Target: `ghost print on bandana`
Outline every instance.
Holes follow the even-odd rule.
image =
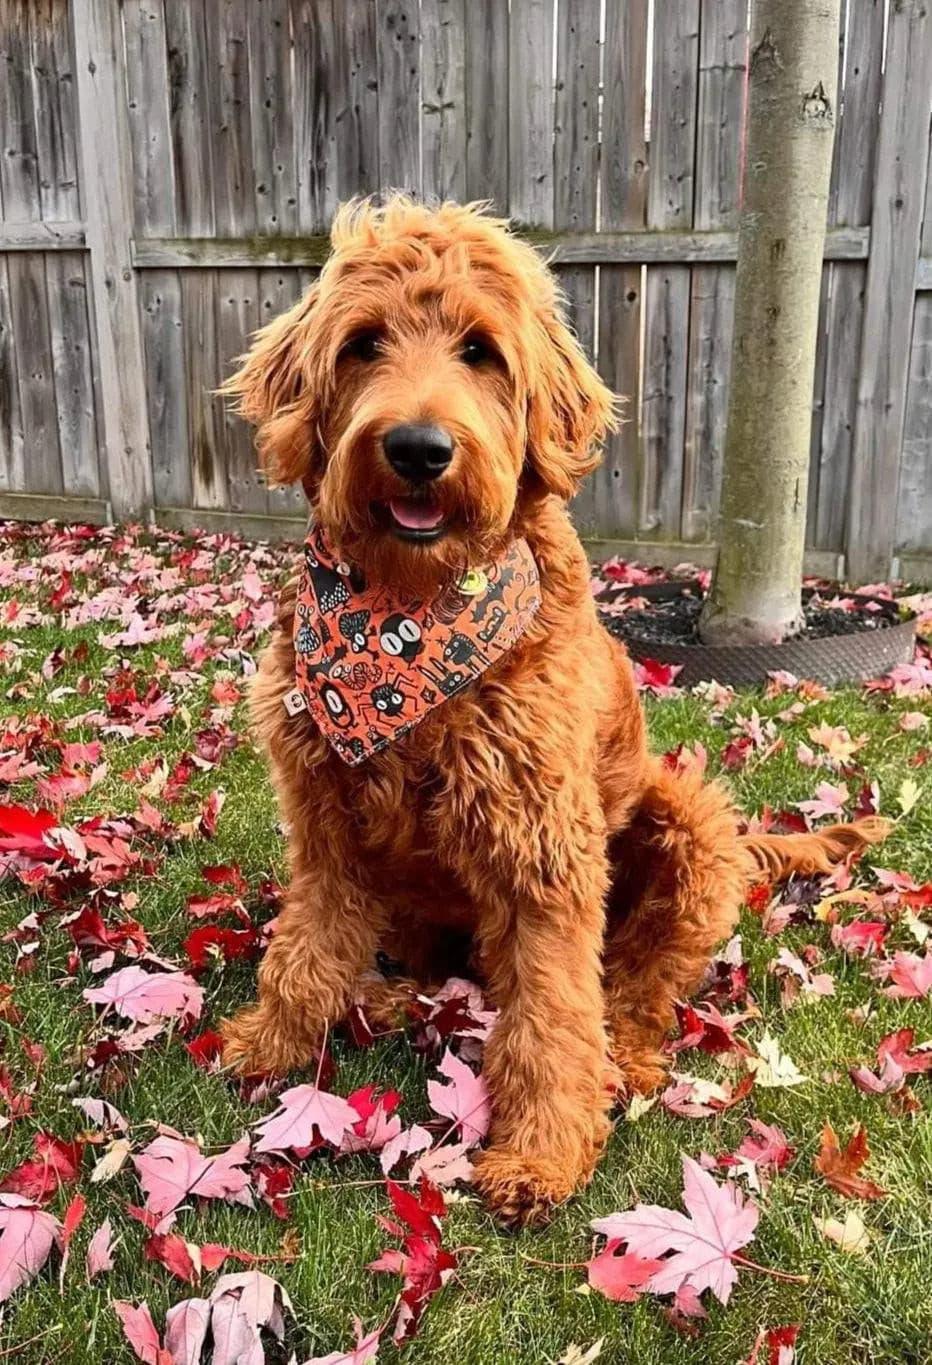
[[[514,540],[494,564],[467,571],[430,601],[409,600],[389,588],[366,584],[359,571],[339,559],[319,527],[312,527],[305,543],[303,567],[294,620],[295,684],[313,720],[341,758],[355,766],[411,731],[428,713],[469,685],[521,638],[540,606],[539,573],[526,540]]]

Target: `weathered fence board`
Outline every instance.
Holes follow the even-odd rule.
[[[686,541],[706,540],[714,536],[714,510],[718,501],[724,445],[733,322],[735,271],[729,266],[710,265],[693,267],[689,307],[688,382],[683,468],[682,535]],[[692,226],[699,230],[736,229],[740,196],[740,158],[745,109],[748,42],[748,0],[703,0],[700,22],[695,186]]]
[[[899,470],[903,436],[915,282],[915,263],[919,250],[924,203],[932,96],[932,14],[925,0],[898,0],[890,10],[884,86],[873,195],[872,250],[867,269],[859,384],[849,487],[847,557],[854,574],[863,580],[881,577],[888,569],[896,538],[895,524]]]
[[[298,222],[301,233],[323,231],[339,204],[336,178],[337,114],[336,92],[330,79],[336,67],[338,45],[334,21],[332,0],[302,0],[293,8],[296,122],[295,130],[298,177]]]
[[[850,474],[862,333],[865,272],[863,264],[833,263],[824,272],[821,324],[816,366],[819,400],[814,419],[810,481],[808,529],[810,541],[821,548],[842,551],[845,537],[846,495]],[[884,6],[881,0],[868,0],[848,7],[843,37],[845,50],[844,79],[839,91],[839,115],[834,152],[828,218],[830,228],[862,226],[870,223],[884,51]]]
[[[597,222],[599,152],[600,0],[580,0],[572,6],[559,5],[556,56],[553,155],[553,222],[556,230],[595,232]],[[589,354],[596,353],[596,321],[595,317],[596,267],[577,264],[559,269],[559,282],[567,301],[569,316],[579,338]],[[575,514],[580,524],[596,524],[593,490],[585,486],[577,499]]]
[[[641,444],[641,360],[642,268],[637,259],[629,265],[603,264],[599,271],[599,372],[612,389],[625,397],[622,426],[608,438],[603,462],[589,480],[590,509],[585,527],[633,538],[637,534]],[[612,5],[607,8],[603,73],[604,102],[601,150],[601,230],[641,229],[640,241],[645,241],[648,158],[646,136],[646,104],[649,6],[646,0],[630,0],[626,5]]]
[[[509,134],[509,213],[518,221],[548,227],[552,225],[553,205],[553,158],[552,135],[553,98],[553,30],[554,0],[512,0],[510,11],[509,42],[509,99],[507,107]]]
[[[423,40],[421,68],[421,93],[422,193],[442,201],[449,199],[463,201],[466,197],[466,103],[465,74],[466,50],[466,0],[422,0],[420,21]]]
[[[209,126],[213,149],[214,173],[214,230],[220,236],[255,232],[257,224],[250,169],[252,165],[252,101],[250,87],[249,36],[246,0],[219,0],[210,16],[211,20],[207,27],[208,93]]]
[[[10,258],[8,265],[12,322],[17,347],[20,417],[22,425],[24,448],[28,453],[27,472],[31,491],[42,493],[61,493],[63,489],[56,416],[55,384],[48,316],[45,264],[42,256],[21,255]]]
[[[687,393],[690,270],[684,266],[648,267],[645,294],[645,344],[643,386],[642,478],[640,484],[639,533],[648,538],[680,539]],[[649,174],[647,196],[648,225],[662,231],[692,229],[696,142],[700,0],[681,0],[679,4],[655,7]]]
[[[381,185],[419,194],[421,188],[419,129],[420,38],[418,6],[407,0],[376,0],[378,26],[377,34],[379,111],[379,177]]]
[[[155,270],[142,273],[140,297],[145,364],[145,386],[152,457],[154,498],[157,506],[190,506],[192,502],[192,474],[187,441],[187,390],[181,288],[179,272]],[[185,452],[185,458],[179,458],[178,451]]]
[[[929,522],[932,503],[932,292],[918,292],[916,296],[904,436],[900,464],[899,492],[896,525],[897,548],[901,555],[928,553],[930,541]],[[930,141],[921,245],[923,257],[932,257],[932,141]],[[925,290],[932,291],[932,269]]]
[[[84,256],[77,253],[49,253],[45,262],[51,352],[53,365],[61,471],[61,491],[80,496],[97,497],[100,490],[93,368]]]
[[[214,393],[255,327],[285,309],[312,281],[327,255],[327,228],[340,201],[396,186],[434,198],[488,199],[553,261],[577,333],[609,384],[625,397],[625,419],[572,509],[585,533],[650,558],[710,562],[728,396],[749,0],[355,0],[0,0],[0,512],[92,517],[151,509],[171,522],[279,533],[301,526],[302,492],[265,488],[248,433]],[[932,81],[932,23],[925,0],[860,0],[846,4],[814,401],[808,536],[811,566],[835,572],[841,557],[871,578],[895,565],[932,576],[932,182],[924,206]]]
[[[466,107],[466,199],[470,201],[489,199],[497,213],[506,214],[509,210],[509,126],[501,111],[509,106],[509,8],[496,0],[468,0],[465,13],[466,39],[465,103]]]
[[[133,209],[131,147],[126,115],[124,59],[120,17],[105,0],[72,0],[71,14],[79,117],[79,161],[96,329],[96,355],[100,397],[99,412],[107,467],[106,482],[114,511],[121,516],[136,516],[152,505],[152,477],[136,274],[131,268],[129,239]]]
[[[128,97],[127,116],[131,145],[135,228],[138,233],[155,235],[174,233],[178,226],[175,208],[175,186],[170,103],[175,97],[175,77],[170,82],[168,48],[163,0],[124,0],[124,47]]]

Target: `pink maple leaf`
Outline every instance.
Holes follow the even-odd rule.
[[[106,1218],[92,1236],[88,1245],[86,1256],[86,1274],[89,1281],[99,1274],[109,1272],[113,1267],[113,1245],[112,1226],[109,1218]]]
[[[888,927],[883,921],[856,920],[846,925],[834,925],[831,930],[831,940],[833,945],[854,956],[866,957],[877,954],[882,950]]]
[[[874,1072],[865,1066],[849,1069],[849,1075],[853,1083],[863,1092],[877,1095],[899,1090],[904,1086],[906,1075],[932,1071],[932,1043],[924,1043],[914,1047],[914,1031],[909,1028],[903,1028],[883,1037],[878,1044],[876,1050],[879,1072]]]
[[[279,1097],[279,1108],[255,1126],[261,1136],[256,1145],[256,1152],[280,1152],[295,1148],[305,1148],[313,1145],[315,1128],[323,1140],[339,1147],[345,1134],[359,1122],[360,1115],[346,1099],[308,1084],[303,1084],[284,1091]]]
[[[691,1158],[683,1156],[684,1202],[688,1215],[659,1206],[639,1205],[633,1210],[593,1221],[592,1228],[609,1239],[627,1242],[627,1249],[646,1260],[666,1256],[662,1267],[651,1276],[647,1286],[656,1293],[673,1293],[687,1281],[699,1294],[707,1287],[725,1304],[738,1277],[733,1255],[752,1239],[759,1217],[759,1209],[731,1184],[720,1185]]]
[[[305,1361],[303,1365],[369,1365],[376,1361],[382,1329],[378,1328],[369,1333],[365,1333],[360,1320],[355,1315],[353,1320],[356,1343],[348,1352],[337,1351]]]
[[[436,1080],[427,1082],[428,1101],[435,1112],[452,1120],[465,1143],[473,1145],[481,1141],[488,1133],[491,1120],[491,1109],[487,1086],[482,1076],[477,1075],[448,1049],[438,1067],[450,1083],[445,1085]]]
[[[815,799],[796,803],[798,809],[812,820],[824,817],[842,815],[845,803],[851,798],[847,787],[844,783],[836,785],[826,782],[817,785]]]
[[[894,999],[919,999],[928,996],[932,988],[932,957],[927,953],[922,956],[907,951],[896,951],[892,960],[880,963],[875,968],[875,974],[878,978],[893,981],[893,985],[886,987],[883,993]]]
[[[201,1198],[220,1198],[252,1207],[248,1173],[241,1168],[248,1158],[250,1145],[247,1135],[226,1150],[212,1157],[205,1156],[195,1142],[166,1135],[158,1137],[133,1159],[141,1185],[146,1195],[146,1209],[159,1218],[172,1211],[190,1195]]]
[[[782,1170],[793,1158],[795,1153],[782,1130],[778,1127],[754,1118],[749,1121],[752,1133],[745,1137],[736,1152],[737,1156],[745,1158],[757,1166],[767,1166],[776,1171]]]
[[[61,1240],[61,1226],[54,1216],[42,1210],[29,1199],[14,1193],[0,1193],[0,1302],[4,1301],[20,1287],[30,1282],[45,1264],[54,1244]]]
[[[663,1260],[652,1258],[642,1258],[633,1252],[617,1253],[623,1242],[619,1239],[611,1239],[601,1253],[586,1263],[589,1285],[611,1300],[618,1302],[633,1302],[640,1297],[639,1291],[663,1265]]]
[[[210,1297],[213,1346],[212,1365],[239,1365],[243,1362],[261,1362],[264,1358],[261,1331],[264,1327],[280,1342],[285,1335],[284,1309],[292,1306],[284,1289],[271,1277],[259,1271],[251,1271],[220,1276]]]
[[[389,1140],[383,1147],[380,1154],[380,1163],[383,1173],[387,1176],[403,1157],[423,1152],[431,1147],[431,1135],[426,1129],[416,1124],[409,1128],[402,1130]]]
[[[448,1187],[459,1181],[469,1182],[473,1179],[474,1169],[468,1157],[468,1146],[465,1142],[449,1145],[441,1144],[416,1157],[411,1166],[409,1173],[409,1181],[413,1183],[425,1178],[435,1185],[444,1188]]]
[[[168,1351],[163,1349],[148,1306],[145,1302],[137,1306],[125,1301],[112,1301],[112,1307],[120,1319],[126,1338],[136,1357],[147,1365],[174,1365],[173,1357]]]
[[[175,1304],[168,1310],[165,1320],[165,1348],[175,1365],[200,1365],[201,1355],[211,1316],[210,1301],[200,1298],[190,1298]]]
[[[186,1022],[196,1021],[200,1016],[203,1000],[203,988],[182,972],[149,973],[134,964],[114,972],[106,978],[100,987],[84,989],[83,998],[90,1003],[103,1005],[114,1010],[123,1017],[143,1023],[161,1019],[181,1018]]]

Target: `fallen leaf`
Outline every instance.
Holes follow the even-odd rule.
[[[134,1305],[125,1301],[114,1300],[111,1305],[119,1317],[127,1340],[138,1359],[146,1365],[174,1365],[171,1354],[162,1348],[159,1336],[147,1304]]]
[[[128,1131],[127,1121],[116,1107],[107,1101],[93,1097],[78,1097],[71,1100],[72,1105],[77,1108],[93,1123],[103,1128],[124,1133]]]
[[[844,1149],[840,1149],[837,1137],[830,1124],[826,1122],[823,1129],[820,1151],[814,1160],[814,1168],[822,1174],[828,1184],[847,1198],[875,1199],[884,1197],[886,1192],[875,1183],[861,1177],[857,1173],[870,1157],[866,1129],[860,1125]]]
[[[403,1157],[423,1152],[431,1146],[431,1134],[423,1127],[416,1124],[399,1132],[385,1144],[380,1153],[380,1164],[384,1174],[388,1175]]]
[[[61,1226],[54,1216],[42,1210],[33,1202],[15,1193],[0,1193],[0,1302],[4,1302],[17,1289],[30,1282],[45,1264],[53,1246],[61,1237]]]
[[[603,1251],[586,1263],[589,1285],[603,1294],[606,1298],[618,1302],[635,1302],[640,1296],[640,1291],[650,1279],[664,1264],[661,1259],[643,1258],[632,1252],[617,1253],[624,1244],[620,1239],[610,1239]]]
[[[906,816],[912,811],[918,800],[920,793],[920,786],[913,777],[907,777],[902,781],[897,794],[897,801],[902,815]]]
[[[190,1196],[201,1198],[218,1198],[252,1207],[248,1173],[242,1168],[249,1157],[250,1141],[246,1136],[226,1150],[211,1157],[205,1156],[194,1141],[164,1135],[158,1137],[133,1159],[141,1185],[146,1195],[146,1208],[158,1217],[169,1213]]]
[[[593,1230],[609,1238],[626,1242],[628,1250],[648,1260],[669,1255],[647,1284],[656,1293],[673,1293],[686,1281],[699,1293],[708,1287],[723,1304],[727,1303],[738,1276],[732,1256],[752,1239],[760,1211],[730,1182],[720,1186],[693,1159],[683,1156],[684,1186],[683,1201],[689,1216],[660,1206],[640,1204],[632,1211],[592,1221]]]
[[[365,1334],[361,1321],[355,1315],[353,1320],[356,1343],[348,1352],[337,1351],[305,1361],[303,1365],[372,1365],[377,1359],[381,1333],[381,1327]]]
[[[604,1344],[604,1336],[587,1348],[582,1347],[574,1343],[570,1344],[562,1356],[557,1360],[556,1365],[594,1365],[594,1362],[600,1358]]]
[[[279,1341],[283,1340],[285,1327],[284,1309],[291,1310],[291,1302],[286,1292],[278,1282],[259,1271],[254,1270],[221,1276],[210,1296],[213,1345],[212,1365],[252,1365],[252,1361],[259,1365],[265,1359],[261,1338],[261,1329],[266,1329]]]
[[[891,960],[879,963],[874,967],[874,974],[879,980],[891,980],[894,984],[884,989],[884,994],[895,999],[916,999],[925,998],[932,990],[932,954],[926,953],[921,956],[912,952],[897,951]]]
[[[170,1306],[165,1319],[165,1348],[175,1365],[200,1365],[202,1350],[206,1337],[211,1315],[211,1306],[208,1300],[200,1298],[190,1298]]]
[[[134,964],[109,975],[100,987],[84,989],[83,997],[87,1002],[111,1008],[123,1017],[145,1024],[155,1020],[179,1018],[188,1023],[196,1021],[200,1016],[203,1000],[203,989],[186,974],[179,972],[149,973]]]
[[[86,1274],[88,1281],[92,1280],[96,1275],[110,1271],[113,1267],[113,1243],[112,1226],[109,1218],[106,1218],[92,1236],[88,1245],[86,1256]]]
[[[63,1185],[74,1182],[78,1176],[84,1144],[79,1141],[67,1142],[51,1134],[39,1131],[33,1138],[34,1157],[25,1161],[6,1176],[0,1184],[0,1191],[18,1194],[29,1200],[42,1204],[49,1202]]]
[[[789,1056],[781,1052],[778,1042],[766,1031],[756,1046],[756,1057],[747,1058],[747,1066],[754,1071],[756,1083],[765,1088],[778,1088],[791,1087],[805,1083],[808,1078],[800,1072]]]
[[[826,1238],[834,1242],[847,1254],[865,1255],[871,1241],[871,1237],[858,1213],[854,1210],[849,1210],[843,1222],[833,1218],[823,1219],[815,1216],[813,1220],[816,1227]]]
[[[452,1120],[463,1141],[469,1146],[475,1145],[487,1135],[491,1121],[491,1106],[487,1086],[482,1076],[477,1075],[448,1049],[437,1069],[451,1082],[445,1085],[437,1081],[427,1081],[428,1098],[434,1112]]]
[[[823,781],[817,786],[815,799],[796,803],[798,809],[811,820],[827,817],[837,817],[842,815],[845,804],[850,800],[850,794],[845,784],[834,785]]]
[[[797,1358],[795,1348],[800,1326],[794,1324],[768,1329],[763,1329],[759,1332],[750,1356],[742,1365],[793,1365]],[[766,1362],[760,1356],[761,1349],[766,1347],[767,1351]]]
[[[345,1099],[308,1083],[287,1089],[279,1097],[279,1109],[254,1126],[261,1135],[256,1145],[256,1152],[280,1152],[311,1147],[315,1140],[315,1130],[324,1141],[338,1147],[344,1136],[359,1120],[359,1114]]]
[[[122,1169],[132,1150],[132,1142],[126,1138],[120,1138],[111,1143],[104,1155],[97,1161],[90,1175],[90,1182],[96,1184],[105,1183],[114,1178]]]

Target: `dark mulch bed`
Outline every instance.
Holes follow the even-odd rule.
[[[645,606],[614,615],[603,614],[602,620],[608,630],[619,638],[647,645],[699,645],[698,625],[703,599],[689,592],[666,600],[653,600]],[[804,604],[804,627],[795,638],[819,639],[877,630],[897,623],[898,618],[895,607],[889,609],[885,606],[877,611],[858,608],[850,610],[827,606],[817,597]]]

